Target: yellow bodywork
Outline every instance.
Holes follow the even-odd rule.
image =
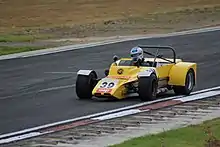
[[[168,82],[169,85],[175,85],[184,86],[185,84],[185,80],[187,72],[189,69],[193,69],[196,76],[196,63],[183,62],[181,59],[176,59],[176,64],[168,62],[164,60],[160,59],[156,59],[157,64],[158,63],[162,63],[162,66],[153,67],[139,66],[141,67],[133,66],[119,66],[115,63],[112,63],[109,70],[109,75],[99,81],[95,87],[92,92],[92,94],[98,97],[103,97],[107,96],[107,97],[111,96],[120,99],[126,98],[128,96],[127,94],[127,90],[126,85],[129,83],[133,82],[138,81],[138,73],[144,71],[151,68],[155,69],[157,76],[158,79],[167,78],[169,79]],[[149,61],[153,61],[155,59],[153,58],[148,58],[145,60]],[[123,58],[118,61],[123,60],[132,60],[129,58]],[[168,59],[171,60],[173,59]]]

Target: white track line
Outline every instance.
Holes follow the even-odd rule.
[[[45,92],[57,90],[64,89],[71,88],[75,87],[75,84],[71,85],[67,85],[63,86],[53,87],[45,89],[42,89],[37,92]]]
[[[144,39],[157,38],[169,37],[176,36],[192,34],[202,33],[214,31],[218,31],[220,30],[220,26],[216,26],[218,27],[210,27],[198,29],[192,29],[194,30],[176,32],[164,34],[144,35],[139,37],[129,36],[127,38],[123,39],[115,39],[106,41],[90,43],[83,44],[71,45],[59,47],[45,49],[33,51],[19,53],[7,55],[0,56],[0,60],[12,59],[16,58],[20,58],[31,57],[36,56],[49,54],[61,52],[73,50],[82,49],[98,46],[110,44],[122,42],[136,40]]]
[[[128,110],[125,110],[123,111],[110,114],[108,114],[106,115],[93,118],[91,119],[94,120],[106,120],[116,118],[125,116],[134,114],[142,112],[141,110],[137,109],[132,109]]]
[[[75,87],[75,84],[71,84],[73,85],[68,85],[53,87],[48,88],[37,90],[39,91],[33,91],[19,94],[15,95],[11,95],[3,97],[0,97],[0,100],[10,99],[15,97],[19,95],[24,95],[33,94],[37,94],[43,92],[48,92],[58,90],[71,88]]]
[[[218,87],[214,87],[202,90],[194,92],[191,93],[194,94],[210,91],[212,90],[216,90],[220,89],[220,86],[216,86]]]
[[[43,73],[50,74],[76,74],[78,72],[45,72]]]
[[[198,94],[185,97],[175,99],[173,100],[178,100],[183,102],[187,102],[201,99],[208,97],[213,97],[211,96],[219,95],[220,94],[220,90],[216,91],[206,91],[208,92]]]
[[[13,137],[12,137],[5,139],[0,140],[0,144],[9,143],[14,141],[18,141],[24,139],[31,138],[32,137],[36,137],[40,135],[42,135],[42,133],[38,132],[33,132],[26,134]]]
[[[117,109],[107,111],[93,114],[91,115],[84,116],[72,119],[70,119],[58,122],[53,123],[40,126],[27,129],[26,129],[19,131],[6,134],[0,135],[0,139],[2,138],[11,136],[25,133],[38,130],[63,124],[68,123],[75,121],[78,121],[84,119],[88,119],[93,117],[97,117],[99,116],[108,114],[117,112],[142,106],[147,105],[158,102],[160,102],[168,100],[180,98],[185,97],[183,96],[173,96],[175,97],[170,97],[153,101],[148,102],[144,102],[142,103],[129,106],[124,107]],[[202,90],[191,93],[193,94],[197,94],[203,92],[208,92],[208,91],[220,89],[220,86],[216,87],[215,87]]]

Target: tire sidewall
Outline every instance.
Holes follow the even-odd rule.
[[[155,99],[156,98],[157,90],[157,79],[155,74],[152,74],[148,77],[140,78],[139,81],[139,87],[138,85],[139,91],[139,96],[142,101],[150,101]]]
[[[174,86],[174,92],[178,95],[182,94],[185,95],[191,95],[189,94],[193,91],[195,83],[195,75],[193,70],[192,69],[188,70],[188,71],[186,75],[185,82],[185,86]],[[191,84],[191,88],[189,88],[189,84],[190,80],[189,82],[190,78],[189,77],[191,74],[191,81],[192,79]]]
[[[194,87],[194,81],[195,83],[194,77],[195,79],[193,71],[191,69],[187,72],[185,82],[185,89],[187,94],[190,94],[192,91]]]
[[[93,72],[91,72],[88,76],[84,75],[79,75],[77,76],[76,85],[76,92],[77,96],[81,99],[88,99],[92,97],[92,91],[96,84],[97,75]]]

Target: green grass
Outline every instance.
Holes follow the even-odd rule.
[[[6,34],[8,35],[0,35],[0,42],[30,42],[40,39],[48,39],[52,36],[48,35],[10,35]]]
[[[30,51],[37,50],[45,48],[46,47],[26,47],[28,46],[24,47],[14,47],[0,46],[0,55],[4,55],[16,53],[25,52]]]
[[[215,138],[220,139],[220,118],[218,118],[208,121],[207,121],[199,125],[192,125],[188,127],[168,131],[153,135],[149,135],[129,140],[117,145],[111,146],[112,147],[220,147],[220,141],[216,140],[215,139]],[[211,143],[208,144],[208,139],[210,142],[210,138],[213,141],[211,142],[216,144],[214,145],[210,145]]]

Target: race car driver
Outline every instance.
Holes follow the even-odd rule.
[[[148,62],[144,62],[144,60],[143,49],[139,47],[133,47],[130,51],[130,55],[132,60],[131,61],[130,66],[138,66],[136,67],[143,66],[151,66],[149,62],[147,61]],[[105,75],[108,76],[109,72],[109,69],[106,69],[105,71]]]
[[[131,55],[132,60],[131,64],[137,66],[141,66],[142,65],[144,61],[144,57],[142,48],[138,47],[133,47],[130,52],[130,57]]]
[[[139,66],[137,67],[142,66],[152,66],[152,65],[149,61],[145,61],[143,50],[142,48],[138,47],[133,47],[130,52],[130,55],[132,59],[131,61],[131,65],[134,66]]]

